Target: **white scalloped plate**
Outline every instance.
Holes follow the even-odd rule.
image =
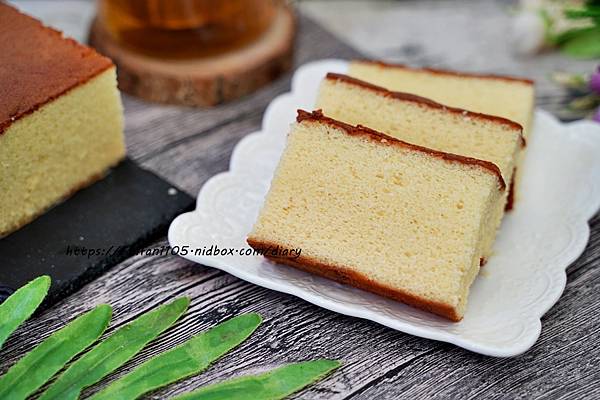
[[[475,352],[492,356],[514,356],[526,351],[536,342],[541,330],[540,319],[558,300],[564,289],[566,280],[565,270],[584,251],[589,235],[588,221],[600,207],[600,126],[590,122],[563,124],[544,111],[537,109],[525,165],[521,195],[514,211],[506,215],[494,247],[494,254],[473,285],[466,314],[461,323],[453,323],[405,305],[284,266],[277,266],[258,256],[185,256],[190,260],[225,271],[251,283],[297,296],[318,306],[343,314],[368,319],[400,331],[431,339],[449,342]],[[312,110],[320,80],[328,72],[345,72],[348,63],[338,60],[323,60],[302,66],[293,77],[292,92],[281,95],[272,101],[264,114],[262,131],[250,134],[240,141],[233,152],[229,171],[215,176],[206,183],[198,195],[196,210],[177,217],[169,228],[169,241],[172,246],[188,246],[192,249],[213,245],[223,248],[248,248],[245,239],[257,216],[284,145],[289,126],[294,121],[297,108]]]

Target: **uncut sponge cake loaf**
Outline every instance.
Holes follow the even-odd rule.
[[[273,258],[278,262],[382,295],[440,315],[458,322],[464,315],[470,285],[478,273],[485,243],[496,234],[490,226],[506,187],[498,168],[489,162],[441,152],[410,144],[364,127],[350,125],[326,117],[321,113],[299,111],[297,120],[288,136],[288,140],[257,221],[247,240],[252,247],[258,250],[276,246],[302,249],[298,258]]]
[[[503,118],[476,113],[449,107],[415,95],[391,91],[345,75],[329,73],[321,83],[316,106],[327,116],[353,125],[361,124],[404,141],[433,149],[492,162],[498,166],[507,185],[511,183],[514,168],[523,144],[522,129],[519,124]],[[496,226],[499,226],[508,200],[506,195],[497,212]],[[492,241],[486,247],[484,258],[488,259],[491,254]]]
[[[124,156],[122,106],[116,84],[115,68],[112,62],[89,48],[63,37],[61,33],[46,26],[0,1],[0,236],[8,234],[24,225],[53,205],[103,176],[108,168],[118,163]]]
[[[526,141],[531,130],[534,105],[534,84],[532,80],[521,78],[497,75],[467,73],[431,68],[412,68],[403,65],[364,60],[351,62],[348,72],[350,76],[385,88],[389,90],[410,93],[421,96],[451,107],[455,107],[475,112],[502,117],[516,122],[523,127],[523,135]],[[521,166],[525,152],[522,152],[516,164],[516,171],[513,186],[517,192],[522,171]],[[511,192],[510,197],[514,198],[515,194]]]

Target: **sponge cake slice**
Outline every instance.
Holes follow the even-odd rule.
[[[328,118],[317,112],[310,113],[299,111],[297,122],[293,127],[259,217],[247,240],[254,249],[279,248],[301,248],[301,255],[297,258],[274,258],[279,262],[413,305],[458,322],[464,315],[470,285],[478,273],[485,243],[495,236],[494,214],[506,188],[498,167],[489,162],[440,152],[407,143],[364,127],[357,127]]]

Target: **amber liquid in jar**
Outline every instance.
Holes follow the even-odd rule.
[[[247,46],[260,37],[269,27],[280,5],[279,0],[100,0],[98,12],[100,21],[108,31],[118,42],[135,51],[155,57],[181,59],[214,56]]]

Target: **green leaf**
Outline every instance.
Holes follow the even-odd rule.
[[[124,400],[135,399],[144,394],[184,378],[197,374],[205,369],[213,362],[241,343],[250,336],[261,323],[261,316],[255,313],[238,316],[220,324],[207,331],[195,336],[183,344],[144,363],[131,372],[120,378],[91,398],[95,400]]]
[[[281,399],[302,389],[308,385],[319,380],[337,368],[342,364],[338,361],[324,359],[287,365],[260,375],[242,377],[207,386],[195,391],[175,398],[174,400],[274,400]]]
[[[97,345],[70,366],[38,400],[72,400],[77,399],[83,389],[96,383],[129,360],[160,334],[175,323],[188,308],[190,300],[184,297],[162,306],[155,310],[144,314],[129,324],[121,328],[104,341]]]
[[[582,9],[573,9],[565,10],[565,16],[570,19],[579,19],[592,18],[596,18],[600,17],[600,7],[590,6],[588,8]]]
[[[591,26],[593,27],[582,27],[569,29],[559,34],[555,35],[552,39],[552,44],[555,45],[560,46],[582,35],[586,35],[590,32],[594,31],[598,28]]]
[[[580,34],[563,44],[562,48],[563,52],[571,56],[579,58],[595,58],[600,57],[600,30],[599,28]]]
[[[51,281],[50,276],[40,276],[19,289],[10,296],[0,306],[0,348],[11,334],[26,320],[31,316],[41,303],[47,294]]]
[[[110,320],[112,311],[111,307],[107,305],[101,305],[77,318],[61,329],[55,332],[10,368],[6,374],[0,378],[0,399],[8,399],[15,400],[24,399],[38,389],[45,383],[57,372],[63,368],[66,363],[97,340],[105,330]]]

